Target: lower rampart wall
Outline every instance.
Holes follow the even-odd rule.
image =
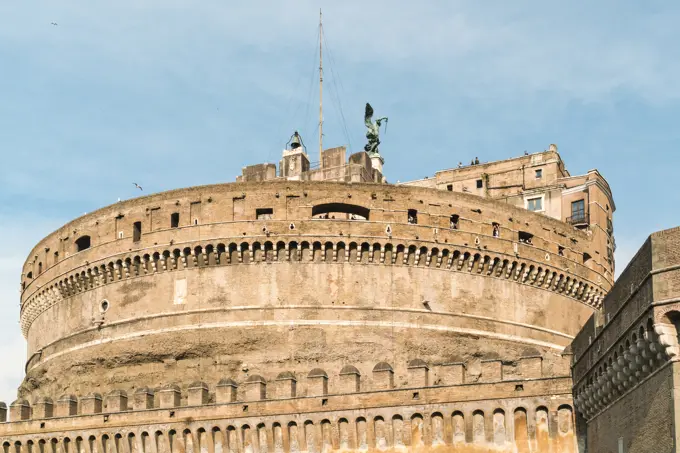
[[[569,378],[468,385],[421,388],[339,394],[265,401],[238,401],[202,404],[212,398],[230,398],[229,382],[221,382],[213,395],[203,383],[196,383],[189,389],[188,406],[179,406],[180,397],[178,387],[168,387],[155,392],[159,407],[145,409],[154,399],[146,388],[135,394],[128,411],[127,395],[119,392],[102,399],[84,398],[75,405],[61,399],[57,411],[72,410],[81,414],[0,424],[0,439],[5,453],[43,452],[132,453],[190,452],[277,453],[348,451],[429,451],[435,449],[439,452],[576,452]],[[44,401],[27,408],[21,401],[11,405],[12,416],[45,415]],[[249,385],[258,390],[258,379],[253,379]],[[479,394],[491,395],[490,399],[478,399]]]

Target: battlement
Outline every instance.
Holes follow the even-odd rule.
[[[545,375],[542,366],[543,358],[539,355],[528,355],[512,360],[504,360],[493,358],[483,360],[471,369],[466,363],[458,362],[446,363],[430,366],[422,359],[413,359],[406,364],[407,373],[400,382],[395,382],[395,370],[388,362],[377,363],[367,376],[363,376],[357,367],[346,365],[337,374],[330,377],[326,371],[318,368],[306,373],[283,372],[267,378],[257,374],[252,374],[239,383],[229,378],[222,378],[212,390],[206,383],[197,381],[183,387],[176,384],[169,384],[159,388],[143,387],[128,391],[120,389],[114,389],[106,393],[91,393],[80,396],[67,394],[57,397],[40,397],[31,403],[26,399],[18,399],[9,406],[9,421],[15,422],[94,414],[231,403],[316,397],[333,395],[364,394],[369,395],[377,392],[432,387],[470,386],[506,382],[514,382],[521,387],[524,381],[539,380],[552,376]],[[8,408],[6,403],[0,403],[0,422],[7,422]]]
[[[321,157],[321,161],[312,163],[301,147],[294,150],[284,150],[278,173],[276,164],[268,163],[251,165],[242,168],[242,175],[237,177],[237,182],[257,182],[274,180],[309,181],[329,181],[353,183],[364,183],[368,182],[383,183],[387,182],[382,173],[382,158],[378,157],[371,158],[366,152],[360,152],[350,155],[347,161],[346,156],[346,148],[342,146],[323,150]]]
[[[356,366],[346,365],[336,374],[329,375],[324,369],[314,369],[307,373],[284,372],[267,379],[254,373],[239,383],[231,379],[221,379],[212,389],[204,382],[194,382],[183,388],[173,384],[154,389],[142,387],[130,392],[115,389],[105,394],[93,393],[83,396],[63,395],[57,399],[42,397],[31,403],[23,399],[15,401],[9,408],[11,422],[6,422],[7,405],[0,404],[0,442],[6,450],[45,444],[68,451],[74,446],[79,452],[87,445],[92,449],[139,452],[217,450],[246,453],[252,450],[282,452],[379,449],[385,450],[434,446],[462,451],[490,448],[502,452],[526,449],[568,448],[574,441],[573,413],[569,393],[569,379],[565,377],[542,377],[541,356],[525,356],[517,362],[521,372],[508,379],[503,379],[503,367],[509,363],[494,359],[482,361],[481,373],[471,373],[463,363],[445,363],[430,367],[424,360],[414,359],[407,362],[408,380],[395,385],[393,366],[386,362],[377,363],[369,373],[369,386],[364,386],[364,377]],[[329,386],[329,378],[337,386]]]

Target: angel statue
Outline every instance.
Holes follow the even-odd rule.
[[[388,122],[388,118],[386,117],[379,118],[372,122],[372,118],[374,113],[373,109],[369,103],[366,103],[365,114],[365,124],[367,128],[366,135],[368,142],[363,149],[372,157],[380,154],[379,153],[378,147],[380,143],[379,136],[379,131],[382,121]]]

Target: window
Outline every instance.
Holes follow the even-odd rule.
[[[533,211],[535,212],[539,211],[543,211],[542,201],[543,201],[542,197],[535,197],[537,198],[533,198],[527,199],[527,208],[529,211]]]
[[[459,215],[455,215],[455,214],[450,216],[450,228],[456,230],[459,228]]]
[[[448,185],[447,186],[447,190],[449,191],[453,191],[453,186],[454,185],[450,184]]]
[[[118,239],[123,239],[124,237],[124,233],[123,231],[119,231],[118,235]]]
[[[42,266],[43,268],[42,262],[39,262],[38,265],[38,274],[39,276],[42,272],[43,270]]]
[[[408,223],[411,224],[417,224],[417,210],[411,209],[409,209],[408,212]]]
[[[535,178],[537,179],[541,179],[542,177],[542,169],[538,169],[536,170],[535,171]]]
[[[357,220],[368,220],[369,218],[370,210],[362,206],[342,203],[329,203],[313,206],[312,211],[312,217],[322,219],[334,219]]]
[[[564,252],[565,248],[562,246],[558,246],[558,255],[560,256],[564,256]]]
[[[33,277],[33,276],[32,272],[28,272],[27,277],[28,279],[32,279]]]
[[[59,252],[57,251],[55,252],[54,253],[54,264],[57,264],[59,260]]]
[[[493,230],[492,231],[493,237],[497,237],[496,238],[500,237],[500,226],[499,224],[494,222],[492,225]]]
[[[256,209],[256,219],[261,220],[265,220],[272,219],[273,217],[273,208],[258,208],[260,209]]]
[[[572,202],[571,207],[572,217],[579,217],[584,218],[585,216],[585,203],[583,199],[580,200]]]
[[[179,227],[180,215],[179,213],[172,213],[171,216],[171,228],[177,228]]]
[[[518,231],[519,242],[524,243],[529,245],[533,245],[532,244],[533,235],[530,233],[522,231]]]
[[[134,222],[133,227],[133,242],[137,242],[141,240],[142,228],[142,223],[143,222],[139,221],[138,222]]]
[[[75,241],[76,246],[76,250],[79,252],[88,249],[91,245],[91,241],[90,236],[83,236],[81,237]]]
[[[478,189],[483,188],[483,181],[482,179],[478,179],[476,182],[476,186]]]
[[[593,257],[587,253],[583,253],[583,264],[587,264],[591,259]]]

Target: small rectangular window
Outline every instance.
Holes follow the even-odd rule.
[[[454,185],[450,184],[448,185],[447,186],[447,190],[449,191],[453,191],[453,186]]]
[[[543,211],[542,200],[541,196],[536,198],[532,198],[527,200],[527,209],[530,211]]]
[[[273,208],[259,208],[257,209],[256,210],[256,219],[261,220],[268,220],[273,218]]]
[[[571,206],[572,210],[572,217],[585,217],[585,207],[584,200],[583,199],[576,201],[572,202]]]
[[[123,239],[124,237],[124,233],[123,231],[119,231],[118,236],[119,239]]]
[[[519,242],[527,244],[532,245],[533,234],[527,232],[521,231],[519,231],[518,234]]]
[[[542,169],[538,169],[536,170],[535,171],[535,178],[537,179],[541,179],[542,177]]]
[[[138,222],[134,222],[133,227],[133,242],[137,242],[141,240],[142,228],[142,223],[143,222],[139,221]]]
[[[416,224],[418,223],[417,218],[417,210],[411,209],[409,209],[408,212],[408,223],[411,224]]]
[[[455,214],[450,216],[450,228],[456,230],[459,228],[459,215],[458,215]]]
[[[179,227],[180,215],[179,213],[172,213],[171,216],[171,228],[177,228]]]
[[[494,222],[492,224],[492,231],[493,237],[497,237],[496,238],[500,237],[500,226],[498,223]]]
[[[57,264],[59,260],[59,252],[57,251],[58,252],[54,252],[54,264]]]
[[[483,188],[483,181],[482,179],[478,179],[476,182],[476,186],[479,190],[479,188]]]

